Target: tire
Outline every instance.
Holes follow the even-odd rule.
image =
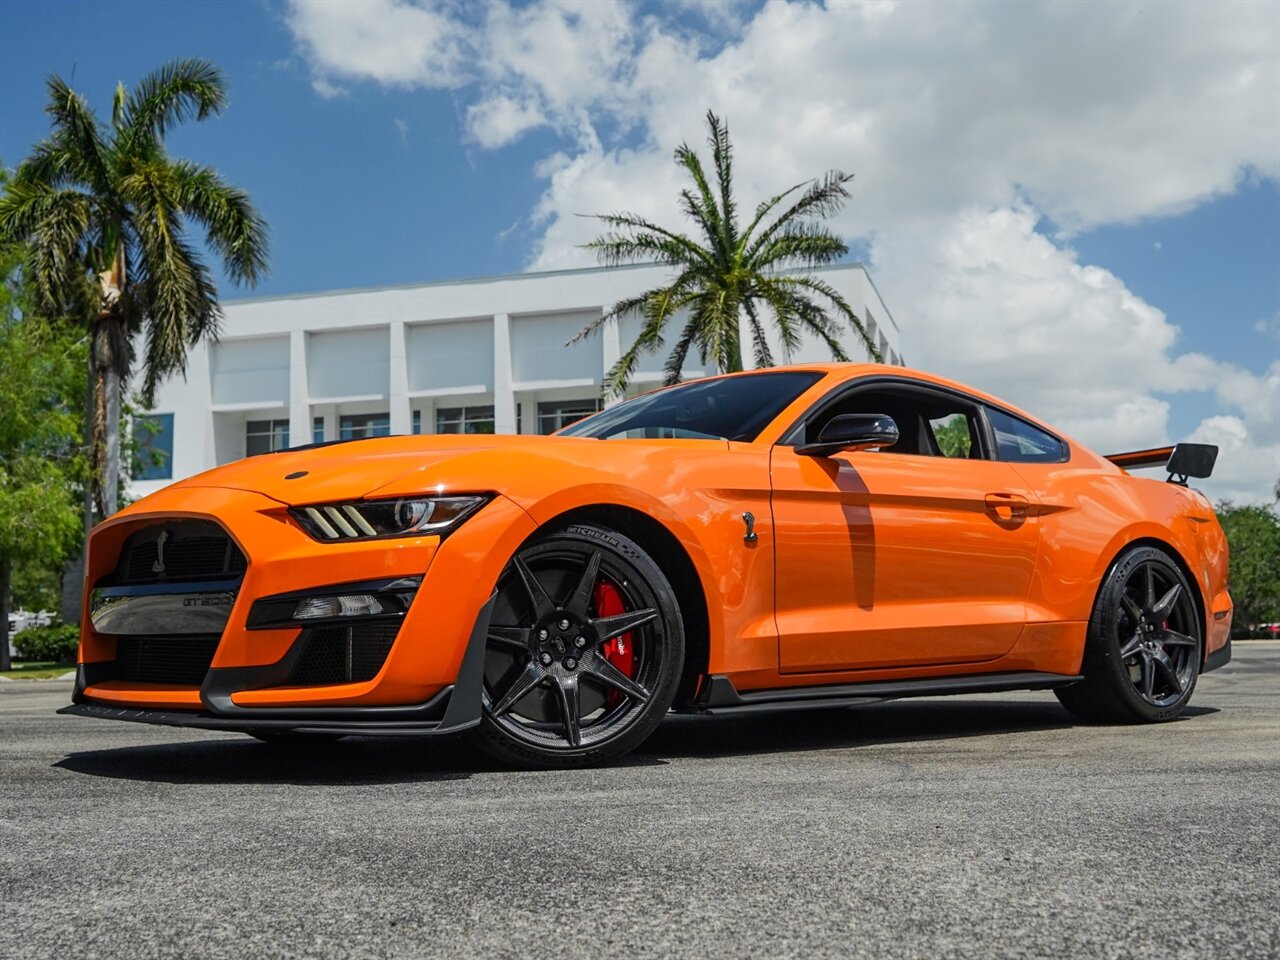
[[[1054,691],[1060,701],[1075,717],[1090,723],[1145,723],[1169,721],[1181,714],[1192,696],[1200,669],[1204,632],[1191,584],[1166,552],[1155,547],[1139,546],[1122,553],[1103,579],[1089,622],[1081,681]]]
[[[529,769],[584,767],[602,763],[631,752],[650,735],[667,712],[675,696],[684,660],[684,628],[676,596],[661,569],[637,544],[619,532],[600,526],[580,524],[559,530],[521,547],[500,577],[486,651],[482,722],[469,735],[480,748],[503,763]]]

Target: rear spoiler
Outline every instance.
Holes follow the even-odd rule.
[[[1185,486],[1189,478],[1205,479],[1211,476],[1219,449],[1216,445],[1192,443],[1180,443],[1170,446],[1108,455],[1106,459],[1125,470],[1153,466],[1165,466],[1169,473],[1169,481]]]

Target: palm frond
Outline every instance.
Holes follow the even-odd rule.
[[[664,385],[671,385],[681,382],[683,375],[684,364],[691,346],[696,342],[699,332],[696,316],[691,316],[683,328],[677,341],[668,357],[664,363]]]
[[[791,223],[780,232],[776,233],[764,246],[752,255],[750,263],[752,268],[759,271],[796,266],[817,266],[836,262],[848,253],[848,246],[823,225],[809,222]]]
[[[76,301],[83,289],[84,263],[83,237],[92,225],[93,199],[80,191],[69,189],[55,189],[41,182],[31,182],[14,178],[0,197],[0,244],[26,242],[28,254],[27,268],[31,273],[42,308],[56,315],[65,311],[69,303]]]
[[[727,123],[722,122],[712,111],[708,111],[706,118],[708,126],[708,141],[711,148],[718,182],[720,206],[719,210],[724,247],[729,251],[737,247],[737,214],[732,185],[732,147]]]
[[[623,213],[613,213],[594,217],[613,229],[600,238],[583,246],[587,249],[594,249],[603,264],[611,266],[634,262],[627,251],[620,248],[615,252],[609,247],[612,241],[649,235],[669,243],[672,249],[679,248],[690,258],[697,259],[710,266],[715,262],[713,256],[686,236],[674,232],[635,215]],[[639,257],[645,257],[646,251],[637,251]]]
[[[581,330],[565,343],[566,347],[571,346],[588,336],[594,333],[607,323],[616,321],[625,315],[642,307],[648,293],[617,301],[609,310],[603,312],[601,316],[585,325]]]
[[[227,101],[225,78],[220,69],[210,61],[197,58],[191,58],[170,62],[147,75],[131,91],[123,108],[120,135],[123,141],[131,147],[162,138],[169,127],[189,119],[202,120],[212,114],[220,113]]]
[[[635,341],[621,356],[605,376],[602,386],[606,396],[621,396],[632,379],[641,354],[657,352],[663,345],[662,328],[665,320],[660,311],[647,307],[643,311],[645,320]]]
[[[252,286],[265,275],[267,267],[267,228],[245,192],[228,184],[211,168],[184,161],[177,161],[171,165],[177,207],[198,221],[205,227],[209,244],[220,254],[228,274],[234,282]]]
[[[743,251],[749,245],[752,235],[761,222],[784,200],[796,191],[808,185],[811,181],[803,181],[758,204],[752,220],[747,227],[741,234],[738,242],[739,246]]]
[[[810,291],[818,294],[832,304],[840,317],[849,324],[873,358],[878,362],[884,362],[879,347],[868,334],[861,319],[841,294],[830,285],[818,278],[809,276],[770,277],[770,283],[776,284],[798,296],[801,290]],[[801,298],[807,303],[813,304],[806,298]],[[819,311],[825,316],[825,312]]]
[[[60,151],[65,152],[68,164],[74,164],[78,177],[97,190],[104,190],[109,184],[108,148],[103,138],[100,124],[95,114],[82,97],[68,86],[58,75],[54,74],[47,79],[48,98],[45,109],[52,119],[54,130],[53,140]]]
[[[798,200],[776,218],[772,223],[759,233],[748,248],[746,256],[750,260],[778,232],[798,220],[809,218],[825,219],[838,212],[850,196],[846,185],[854,176],[837,171],[830,171],[822,178],[811,183]]]
[[[752,333],[755,367],[760,368],[770,367],[774,365],[772,353],[768,343],[766,334],[753,299],[748,298],[744,302],[744,307]],[[782,328],[782,315],[778,315],[779,327]],[[785,336],[784,337],[784,349],[786,349]]]
[[[684,143],[675,150],[675,159],[678,165],[684,167],[693,180],[697,191],[697,198],[687,190],[681,192],[682,205],[686,213],[702,229],[711,250],[715,252],[717,260],[724,261],[725,246],[721,213],[718,208],[698,155]]]

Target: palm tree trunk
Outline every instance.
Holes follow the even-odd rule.
[[[123,244],[117,241],[110,270],[99,274],[102,297],[100,310],[93,330],[92,347],[94,411],[91,426],[91,482],[96,489],[100,519],[106,519],[118,510],[120,468],[120,440],[119,431],[121,398],[120,359],[115,354],[126,334],[114,328],[121,321],[117,315],[117,306],[125,288],[126,274]]]
[[[104,508],[103,519],[117,512],[119,503],[119,487],[121,472],[120,418],[121,406],[121,383],[119,375],[114,368],[107,368],[105,379],[105,396],[106,418],[104,443],[105,447]]]

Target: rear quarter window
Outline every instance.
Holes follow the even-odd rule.
[[[1067,448],[1064,442],[1051,434],[1021,419],[994,408],[987,407],[986,412],[995,438],[997,459],[1008,462],[1043,463],[1055,463],[1067,460]]]

